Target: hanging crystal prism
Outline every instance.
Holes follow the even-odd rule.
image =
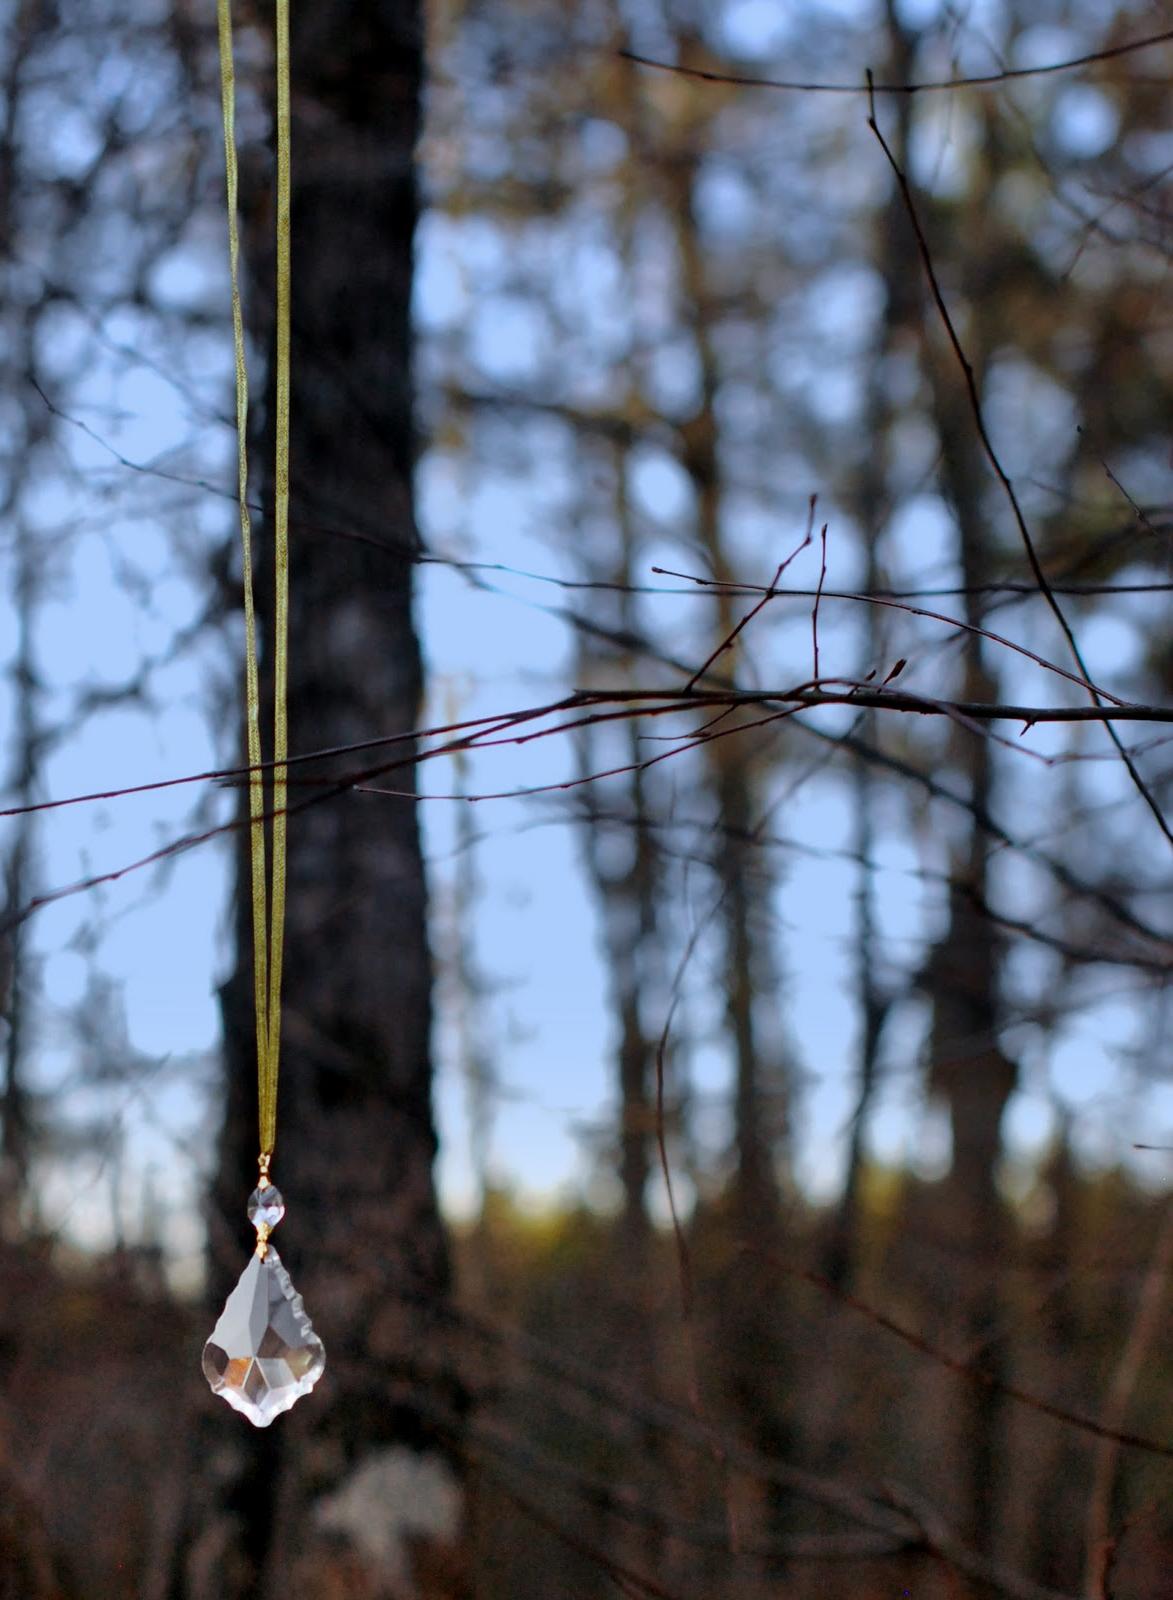
[[[324,1370],[325,1352],[287,1272],[274,1249],[268,1243],[269,1234],[285,1213],[281,1193],[266,1181],[249,1197],[248,1213],[258,1233],[257,1250],[232,1291],[203,1352],[202,1367],[212,1389],[256,1426],[264,1427],[311,1390]]]

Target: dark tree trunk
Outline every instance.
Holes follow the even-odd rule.
[[[856,979],[860,1021],[856,1104],[850,1127],[844,1188],[825,1261],[826,1274],[838,1288],[858,1287],[866,1211],[864,1185],[868,1125],[878,1086],[881,1042],[892,998],[879,975],[883,955],[877,928],[873,853],[878,789],[872,764],[857,752],[851,768],[854,814],[854,851],[860,867],[856,897]],[[851,499],[864,546],[864,593],[879,590],[884,582],[881,549],[893,506],[889,459],[894,407],[885,378],[889,357],[899,335],[916,314],[917,297],[908,289],[907,263],[916,244],[900,195],[895,190],[877,220],[874,263],[884,282],[886,305],[874,343],[864,391],[865,447],[855,468]],[[890,2],[886,8],[888,45],[887,77],[894,82],[910,81],[915,53],[914,35],[901,28]],[[894,662],[882,658],[888,623],[880,607],[865,606],[865,670],[885,672]],[[906,166],[913,98],[904,96],[896,107],[888,136],[902,166]],[[861,717],[860,736],[874,744],[878,733],[877,717],[871,711]]]
[[[38,762],[44,742],[38,715],[39,686],[33,636],[40,586],[40,553],[20,505],[32,467],[50,428],[46,411],[26,379],[37,370],[37,312],[18,296],[4,294],[3,357],[0,373],[4,388],[24,397],[20,424],[7,443],[0,500],[0,518],[10,543],[14,567],[12,601],[16,611],[18,633],[10,674],[13,708],[6,760],[6,787],[16,803],[28,806],[35,798]],[[28,814],[14,819],[0,875],[0,1024],[7,1024],[0,1054],[0,1240],[18,1236],[27,1221],[32,1135],[30,1098],[27,1083],[26,972],[25,927],[20,918],[33,893],[35,821]],[[25,243],[17,198],[18,172],[22,155],[18,131],[26,97],[26,68],[46,24],[41,5],[25,2],[13,16],[4,81],[0,87],[0,263],[18,262]]]
[[[586,866],[602,919],[603,950],[618,1029],[615,1060],[621,1119],[617,1137],[617,1169],[623,1197],[619,1236],[625,1294],[633,1290],[642,1321],[646,1314],[651,1227],[646,1203],[656,1148],[656,1061],[658,1041],[647,1021],[665,990],[659,920],[662,865],[652,829],[648,776],[638,765],[646,758],[635,721],[624,731],[622,747],[596,744],[585,729],[580,744],[581,774],[625,763],[631,770],[581,787]],[[589,579],[616,586],[612,607],[603,614],[620,638],[638,635],[638,621],[631,585],[635,582],[636,540],[628,487],[629,464],[624,448],[616,447],[610,462],[614,486],[615,548],[602,558],[583,562]],[[615,656],[584,636],[579,645],[580,681],[591,682],[615,670]],[[632,658],[623,659],[623,671],[631,672]]]
[[[994,1380],[1004,1378],[1005,1353],[995,1337],[1001,1306],[999,1282],[1005,1239],[1005,1213],[996,1183],[1005,1109],[1017,1083],[1017,1069],[999,1045],[1002,940],[988,911],[990,846],[976,819],[989,814],[995,777],[991,742],[964,730],[954,737],[955,761],[966,783],[972,820],[968,836],[953,852],[947,927],[928,964],[927,979],[933,1006],[928,1087],[948,1105],[954,1154],[947,1188],[948,1220],[961,1266],[952,1293],[965,1344]],[[987,490],[991,480],[983,458],[963,375],[952,352],[937,341],[935,326],[923,345],[941,451],[942,486],[956,520],[967,622],[975,629],[984,623],[983,594],[996,572]],[[969,1535],[983,1551],[996,1545],[1003,1410],[996,1384],[967,1386],[962,1403],[964,1454],[962,1489]],[[997,171],[997,151],[992,142],[962,218],[963,230],[971,234],[969,353],[980,389],[996,339],[998,310],[985,287],[983,228]],[[997,700],[997,688],[980,634],[969,632],[963,647],[963,699]]]
[[[0,1019],[8,1024],[0,1061],[0,1239],[19,1236],[29,1189],[32,1131],[26,1073],[26,986],[24,925],[15,920],[0,933]],[[17,572],[15,601],[18,615],[18,644],[12,671],[15,706],[11,792],[26,806],[33,802],[39,743],[35,704],[38,687],[32,648],[36,579],[36,567],[28,528],[18,518],[15,536]],[[18,918],[32,896],[34,816],[27,814],[16,819],[14,835],[2,868],[0,919]]]
[[[727,736],[705,746],[716,815],[714,868],[721,892],[727,1025],[734,1055],[734,1202],[739,1226],[748,1234],[778,1219],[779,1195],[776,1168],[789,1117],[789,1104],[779,1102],[789,1086],[780,1041],[762,1038],[761,1001],[777,1006],[777,977],[768,905],[771,887],[764,854],[754,837],[756,798],[762,761],[761,744]],[[734,581],[722,526],[722,470],[717,403],[720,377],[713,335],[716,320],[695,213],[700,166],[694,150],[675,155],[666,182],[681,270],[683,319],[694,340],[700,369],[701,404],[681,430],[681,461],[691,483],[696,510],[696,536],[713,577],[725,585]],[[714,595],[715,644],[730,637],[739,618],[728,590],[721,588]],[[733,672],[736,655],[722,654],[719,670]]]
[[[714,738],[704,749],[714,814],[712,866],[718,887],[726,1029],[733,1057],[733,1173],[725,1216],[730,1254],[718,1286],[717,1335],[724,1354],[723,1386],[738,1425],[762,1454],[784,1456],[793,1446],[792,1391],[788,1382],[787,1307],[767,1252],[786,1239],[779,1168],[789,1169],[790,1067],[784,1043],[772,910],[773,878],[760,840],[759,791],[767,754],[762,738],[748,735]],[[719,401],[721,374],[717,341],[718,306],[711,287],[698,218],[703,138],[691,130],[665,162],[664,185],[680,265],[681,321],[692,336],[700,373],[700,403],[680,429],[680,461],[690,481],[695,508],[695,535],[711,577],[726,585],[735,579],[723,524],[724,472]],[[755,1486],[737,1516],[746,1541],[785,1535],[789,1510],[785,1495],[774,1488],[760,1494]],[[739,617],[730,590],[722,587],[714,595],[715,646],[731,638]],[[681,61],[690,62],[700,45],[696,34],[681,33]],[[736,676],[739,656],[730,650],[721,654],[716,670]],[[784,1563],[772,1563],[772,1580],[785,1571]]]
[[[431,1173],[436,1144],[430,1090],[431,973],[425,921],[425,884],[414,801],[333,795],[317,783],[354,765],[342,757],[292,771],[284,1034],[274,1175],[289,1207],[277,1244],[327,1349],[327,1372],[316,1392],[260,1435],[217,1403],[206,1434],[237,1451],[219,1450],[203,1526],[191,1527],[185,1593],[195,1600],[328,1593],[447,1596],[463,1593],[463,1494],[455,1433],[462,1402],[435,1314],[449,1291],[449,1261]],[[410,311],[422,25],[417,6],[397,0],[297,8],[293,18],[293,355],[289,742],[296,753],[413,728],[421,699],[421,659],[412,616],[414,529]],[[237,969],[223,991],[228,1086],[213,1209],[213,1299],[218,1302],[248,1258],[244,1202],[255,1179],[256,1107],[250,924],[242,848]],[[258,542],[262,619],[270,621],[272,426],[266,422],[261,468],[266,510]],[[390,782],[410,792],[414,770],[402,765]],[[411,744],[393,746],[393,759],[409,760]]]

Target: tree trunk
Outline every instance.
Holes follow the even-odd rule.
[[[28,480],[49,429],[49,418],[27,379],[36,371],[37,311],[17,296],[5,296],[3,334],[5,357],[0,371],[5,389],[23,397],[18,437],[11,437],[6,455],[0,513],[10,541],[13,561],[12,597],[19,629],[10,674],[13,705],[5,788],[17,804],[28,806],[35,798],[38,759],[44,742],[38,714],[39,685],[33,640],[42,558],[21,504]],[[25,959],[25,928],[20,919],[33,891],[35,818],[29,814],[14,818],[0,881],[0,1021],[6,1025],[0,1058],[0,1240],[17,1237],[28,1223],[27,1209],[33,1198],[29,1182],[33,1130],[27,1076],[26,1002],[29,981]],[[0,91],[0,261],[18,262],[23,246],[22,211],[17,202],[18,175],[22,154],[19,130],[26,99],[26,68],[47,24],[42,5],[26,0],[13,17],[4,81]]]
[[[716,1335],[724,1356],[723,1386],[738,1427],[762,1454],[784,1456],[792,1448],[794,1431],[787,1307],[767,1251],[785,1243],[785,1227],[778,1169],[789,1162],[790,1072],[784,1045],[772,912],[773,877],[759,838],[758,798],[766,755],[762,735],[737,736],[732,718],[724,726],[731,736],[715,738],[704,747],[708,782],[713,801],[713,870],[719,888],[726,1028],[733,1059],[733,1172],[725,1218],[730,1253],[717,1287]],[[711,576],[724,586],[734,580],[723,524],[724,485],[718,398],[721,378],[716,333],[718,312],[709,281],[697,206],[703,143],[692,125],[665,161],[664,183],[680,266],[681,322],[693,340],[700,372],[700,401],[693,415],[680,426],[680,454],[695,504],[695,533]],[[752,1487],[736,1515],[746,1541],[785,1535],[789,1509],[784,1491]],[[730,638],[739,619],[728,588],[714,591],[715,646]],[[696,34],[680,32],[680,60],[689,62],[699,47]],[[722,653],[719,670],[735,676],[737,654]],[[783,1575],[785,1563],[771,1562],[771,1582]]]
[[[760,741],[747,742],[734,736],[716,739],[705,747],[716,811],[714,867],[721,891],[727,1024],[735,1062],[734,1109],[735,1170],[733,1200],[739,1224],[747,1236],[778,1217],[779,1199],[776,1166],[780,1131],[787,1128],[789,1106],[777,1103],[788,1086],[781,1048],[772,1048],[760,1037],[758,1002],[778,1003],[772,934],[768,908],[771,886],[764,855],[754,836],[756,791],[762,763]],[[707,284],[703,253],[694,212],[700,162],[693,150],[673,154],[667,181],[682,282],[682,321],[693,338],[701,373],[701,402],[694,416],[681,427],[681,459],[691,484],[696,510],[696,535],[713,578],[723,585],[734,581],[721,522],[722,476],[717,409],[719,373],[713,334],[716,315]],[[730,637],[739,618],[728,590],[720,587],[714,596],[715,644]],[[733,656],[721,656],[721,669],[732,672]]]
[[[190,1529],[184,1592],[192,1600],[276,1600],[277,1595],[448,1596],[463,1594],[463,1490],[456,1433],[463,1402],[435,1315],[449,1291],[449,1260],[431,1172],[436,1146],[430,1091],[431,970],[425,923],[425,884],[414,801],[331,796],[328,782],[355,762],[342,757],[292,769],[284,1032],[275,1174],[290,1208],[277,1244],[327,1349],[327,1373],[315,1393],[267,1432],[255,1433],[215,1402],[205,1436],[220,1441],[204,1524]],[[415,727],[422,669],[412,613],[413,522],[410,306],[422,24],[417,5],[371,0],[298,9],[293,17],[293,358],[289,742],[296,753]],[[214,1204],[212,1295],[216,1307],[249,1256],[243,1205],[255,1178],[256,1110],[250,923],[242,839],[238,901],[238,967],[223,992],[228,1083]],[[262,462],[265,511],[259,541],[260,613],[269,623],[273,363]],[[410,792],[414,769],[398,767],[393,786]],[[387,759],[409,761],[413,746],[401,743]]]
[[[1005,1244],[1005,1218],[996,1180],[1003,1118],[1018,1072],[999,1046],[1001,939],[987,910],[990,846],[976,819],[989,813],[994,777],[991,741],[964,729],[955,736],[955,760],[967,786],[971,820],[969,835],[953,852],[947,929],[928,963],[927,977],[933,1005],[929,1089],[946,1101],[951,1123],[953,1155],[947,1190],[948,1219],[960,1262],[954,1293],[965,1345],[996,1380],[1003,1377],[1004,1354],[993,1338],[1000,1314],[999,1280]],[[934,326],[923,347],[940,444],[942,486],[957,524],[966,621],[975,629],[984,623],[983,594],[996,572],[985,496],[989,482],[961,369]],[[1001,1453],[1002,1406],[996,1385],[967,1385],[963,1403],[965,1452],[963,1489],[969,1537],[984,1551],[992,1548],[998,1523],[998,1463]],[[965,204],[964,227],[974,241],[967,254],[971,317],[969,353],[980,389],[995,340],[996,310],[985,291],[983,227],[997,170],[996,155],[979,172]],[[963,699],[996,700],[998,691],[980,634],[969,632],[962,649]]]
[[[868,1124],[878,1086],[881,1042],[892,999],[878,975],[880,944],[877,932],[874,851],[878,787],[870,760],[858,752],[852,756],[851,779],[854,814],[853,852],[859,864],[855,922],[856,990],[860,1016],[856,1102],[850,1126],[844,1187],[825,1261],[826,1276],[839,1288],[858,1288],[866,1210],[863,1191]],[[889,477],[890,434],[896,417],[884,373],[896,340],[916,313],[917,295],[908,288],[907,263],[916,246],[901,198],[895,190],[877,220],[874,262],[885,288],[885,308],[871,352],[864,389],[864,446],[851,480],[851,503],[864,548],[863,593],[877,592],[884,584],[881,548],[895,500]],[[892,82],[911,81],[915,49],[914,36],[901,27],[891,4],[886,7],[888,52],[884,75]],[[892,663],[881,659],[888,627],[881,607],[864,606],[865,653],[860,672],[885,671]],[[888,136],[902,166],[906,166],[913,98],[901,97],[894,111],[894,125]],[[859,736],[873,743],[877,740],[878,722],[874,711],[861,714]]]
[[[3,865],[1,917],[15,919],[0,934],[0,1019],[7,1024],[2,1050],[0,1076],[0,1239],[19,1237],[30,1192],[29,1179],[32,1133],[27,1074],[25,927],[17,919],[32,896],[34,815],[17,816],[13,837]],[[36,562],[30,532],[19,513],[15,520],[17,651],[12,671],[14,698],[14,748],[10,792],[26,807],[34,798],[39,737],[36,712],[37,682],[32,639],[36,598]]]

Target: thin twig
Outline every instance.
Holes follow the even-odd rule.
[[[1080,677],[1018,642],[975,623],[890,598],[861,593],[817,591],[816,596],[825,593],[827,598],[846,599],[887,607],[943,623],[960,631],[982,638],[1025,657],[1044,670],[1054,673],[1082,689],[1088,688],[1087,677]],[[701,587],[729,589],[720,581],[653,566],[653,572],[685,579]],[[1127,703],[1121,698],[1097,686],[1097,691],[1103,699],[1117,705]],[[753,589],[761,593],[760,586],[740,584],[738,588],[742,593]]]
[[[817,681],[820,675],[818,628],[819,609],[827,570],[827,524],[823,523],[820,534],[821,556],[819,577],[812,609],[813,678]]]
[[[963,377],[978,437],[989,464],[1006,496],[1023,543],[1032,575],[1060,628],[1082,676],[1083,685],[1097,707],[1105,696],[1093,683],[1073,631],[1051,587],[1035,547],[1020,501],[989,434],[973,365],[966,354],[939,283],[928,241],[918,212],[909,179],[878,126],[871,70],[867,72],[869,116],[866,122],[879,144],[896,180],[913,231],[930,290]],[[1173,846],[1173,832],[1158,803],[1112,725],[1105,727],[1132,781],[1169,843]]]
[[[779,563],[771,583],[755,606],[736,624],[728,635],[713,651],[700,668],[693,673],[685,687],[690,692],[700,680],[706,676],[719,657],[731,649],[740,634],[778,592],[777,586],[786,570],[797,557],[811,543],[816,496],[812,494],[809,501],[808,521],[804,537],[792,553]]]
[[[842,678],[780,690],[707,690],[686,695],[677,689],[580,690],[544,705],[476,720],[471,733],[424,750],[413,747],[429,733],[413,731],[360,742],[337,750],[379,748],[406,743],[412,747],[407,756],[342,774],[284,810],[288,816],[356,791],[389,772],[452,755],[456,750],[521,745],[587,726],[642,716],[659,716],[695,711],[697,706],[779,706],[787,716],[813,708],[849,705],[924,716],[944,716],[962,723],[1017,721],[1027,729],[1037,724],[1130,721],[1173,724],[1173,707],[1128,704],[1069,707],[1011,705],[937,700],[903,691],[872,689]],[[227,834],[248,823],[235,819],[183,836],[121,866],[48,891],[15,908],[0,921],[0,934],[20,925],[39,910],[75,894],[91,891]],[[97,798],[94,794],[0,810],[0,818]],[[194,776],[107,792],[107,798],[198,780]],[[574,715],[552,726],[525,732],[516,730],[566,712]],[[466,802],[514,797],[517,790],[461,797]],[[536,793],[568,789],[582,780],[571,780],[526,791]],[[289,758],[291,766],[335,754],[334,750]],[[426,798],[409,791],[401,797],[414,801]],[[646,765],[668,758],[679,750],[652,758]],[[243,776],[251,769],[233,769]],[[845,742],[848,736],[831,735]]]
[[[724,898],[722,894],[707,917],[698,920],[692,931],[673,978],[670,1000],[655,1054],[655,1130],[658,1154],[664,1179],[677,1258],[681,1303],[681,1318],[687,1357],[687,1390],[690,1407],[697,1422],[706,1427],[699,1386],[699,1363],[695,1337],[694,1290],[690,1254],[677,1206],[667,1149],[665,1109],[665,1057],[672,1024],[681,996],[684,977],[701,937]],[[721,1477],[730,1548],[735,1555],[741,1548],[741,1535],[731,1490],[728,1454],[714,1431],[710,1434],[709,1451]]]
[[[868,92],[898,96],[972,88],[993,87],[1010,81],[1057,74],[1103,63],[1173,40],[1173,29],[1161,33],[1060,61],[1032,67],[1006,68],[994,73],[968,75],[944,80],[868,85]],[[856,95],[865,92],[861,85],[815,81],[789,80],[724,72],[662,61],[627,50],[619,50],[619,56],[641,66],[710,83],[793,92]]]
[[[1090,1600],[1108,1600],[1108,1576],[1112,1546],[1111,1525],[1112,1500],[1121,1443],[1120,1433],[1147,1353],[1156,1336],[1166,1281],[1173,1266],[1173,1204],[1167,1204],[1141,1287],[1133,1320],[1104,1404],[1101,1421],[1107,1431],[1095,1455],[1085,1534],[1085,1592]]]
[[[1070,1426],[1105,1440],[1158,1456],[1173,1459],[1173,1445],[1128,1432],[1082,1415],[1000,1379],[983,1367],[953,1356],[903,1324],[812,1270],[793,1265],[768,1249],[742,1242],[740,1249],[763,1258],[785,1275],[810,1284],[940,1365],[972,1382],[991,1389]]]

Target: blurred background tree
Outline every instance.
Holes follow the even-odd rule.
[[[330,1351],[327,1384],[269,1435],[250,1436],[196,1390],[194,1356],[238,1262],[253,1143],[248,971],[222,962],[223,1044],[182,1027],[186,1060],[153,1048],[134,974],[212,961],[178,940],[224,892],[239,791],[232,781],[40,813],[38,800],[124,788],[143,772],[192,773],[240,760],[223,225],[211,19],[198,7],[23,1],[5,27],[0,152],[8,659],[4,1078],[0,1151],[0,1475],[21,1516],[0,1521],[0,1572],[13,1594],[694,1595],[1152,1595],[1168,1567],[1169,1370],[1155,1333],[1169,1257],[1167,1128],[1168,768],[1161,724],[990,722],[850,704],[878,684],[969,705],[1088,706],[1083,669],[1107,693],[1159,705],[1169,696],[1168,42],[1157,7],[992,0],[973,13],[926,5],[517,3],[325,7],[295,21],[293,748],[307,753],[378,738],[397,744],[302,766],[294,798],[282,1148],[291,1263]],[[269,38],[250,9],[239,34],[249,326],[258,364],[269,345]],[[559,698],[570,684],[601,691],[616,714],[522,745],[411,733]],[[525,1181],[544,1153],[515,1114],[579,1101],[581,1055],[598,1067],[596,1102],[568,1108],[583,1181],[537,1209]],[[791,689],[819,681],[845,703],[814,708],[767,700],[658,714],[655,692]],[[433,1187],[432,1061],[439,1067],[448,1232]],[[432,883],[441,1008],[433,1030],[420,819]],[[500,903],[520,880],[532,931],[514,948]],[[412,590],[438,691],[424,701]],[[443,1086],[458,1062],[473,1093],[464,1118]],[[611,1035],[577,1028],[597,992]],[[254,476],[268,501],[262,404]],[[471,1127],[473,1184],[453,1162]],[[415,146],[426,20],[426,117]]]

